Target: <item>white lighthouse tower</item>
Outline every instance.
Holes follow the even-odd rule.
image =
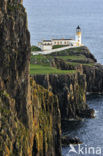
[[[76,29],[76,37],[75,38],[77,46],[80,46],[82,44],[81,39],[82,39],[81,36],[82,38],[81,28],[78,26]]]

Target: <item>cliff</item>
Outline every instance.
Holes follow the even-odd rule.
[[[59,52],[60,53],[56,52],[50,55],[54,57],[54,58],[52,62],[52,66],[56,66],[54,67],[64,70],[75,70],[81,72],[86,75],[87,90],[86,91],[90,93],[103,93],[103,65],[99,64],[92,53],[91,53],[87,47],[83,46],[84,47],[74,48],[73,48]]]
[[[32,93],[32,98],[33,116],[33,127],[32,131],[34,131],[33,143],[32,154],[33,155],[41,155],[39,156],[45,155],[49,156],[49,155],[53,156],[57,155],[61,155],[61,122],[59,106],[58,100],[56,96],[54,96],[52,92],[50,92],[42,87],[36,84],[36,82],[31,79]]]
[[[17,156],[21,155],[25,156],[32,155],[50,155],[55,156],[56,154],[61,155],[61,121],[58,101],[56,97],[57,96],[54,96],[52,92],[48,92],[47,90],[42,87],[38,85],[31,79],[30,84],[31,82],[31,91],[32,107],[31,112],[30,112],[32,117],[30,121],[30,126],[28,129],[18,118],[17,113],[15,109],[15,99],[11,97],[10,96],[5,90],[1,90],[1,87],[0,90],[0,155],[3,156],[8,155],[13,155]],[[24,114],[24,112],[22,112],[22,117]]]
[[[94,111],[87,106],[86,101],[86,93],[88,89],[88,85],[90,88],[90,84],[92,86],[90,81],[88,81],[88,76],[89,72],[85,72],[86,68],[88,71],[96,65],[96,60],[95,58],[86,47],[79,47],[77,48],[73,48],[66,50],[58,52],[55,52],[51,54],[45,55],[36,56],[32,56],[31,63],[34,64],[34,68],[36,65],[40,65],[44,66],[43,71],[41,70],[41,73],[35,73],[34,71],[33,78],[37,84],[39,84],[50,91],[52,91],[58,98],[61,115],[62,120],[74,119],[78,119],[86,117],[86,118],[93,117]],[[52,68],[54,68],[62,71],[59,74],[54,72],[55,73],[51,72]],[[49,72],[44,70],[49,66],[48,70],[50,70]],[[93,75],[89,74],[90,78]],[[40,70],[41,66],[40,67],[38,70]],[[96,79],[98,79],[93,77],[92,78]],[[93,72],[93,71],[94,70],[90,71]],[[69,72],[64,72],[67,71]]]
[[[84,65],[83,68],[83,73],[86,74],[87,88],[87,92],[90,93],[98,93],[96,94],[100,93],[98,94],[103,94],[103,65],[99,64],[95,64],[95,65],[89,67]]]
[[[29,83],[29,79],[28,75],[29,71],[30,49],[30,37],[29,33],[27,29],[27,24],[25,11],[19,0],[17,1],[8,1],[4,0],[3,2],[0,2],[0,51],[0,76],[3,82],[3,87],[9,94],[9,95],[15,99],[15,107],[17,114],[18,118],[27,126],[29,121],[27,107],[29,107],[29,104],[27,98]],[[24,116],[21,115],[24,110]]]
[[[18,0],[12,1],[14,0],[5,0],[0,2],[0,156],[8,156],[12,155],[19,156],[51,155],[53,156],[57,155],[61,155],[61,142],[60,140],[61,132],[60,113],[59,108],[58,101],[55,95],[42,87],[36,84],[35,81],[31,80],[29,75],[30,53],[31,46],[30,45],[30,37],[27,26],[27,16],[24,8],[22,5],[22,1]]]
[[[81,117],[91,117],[86,114],[85,113],[86,110],[89,110],[89,108],[86,103],[86,79],[85,75],[81,74],[79,72],[72,74],[58,75],[54,74],[50,75],[35,75],[34,78],[37,83],[41,85],[45,88],[51,91],[56,95],[57,95],[59,103],[60,110],[61,112],[61,116],[62,120],[67,119],[79,119]],[[82,115],[81,113],[82,111]]]

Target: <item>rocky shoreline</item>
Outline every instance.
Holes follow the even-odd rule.
[[[71,144],[82,144],[82,143],[78,137],[73,137],[75,138],[68,136],[62,136],[61,141],[62,139],[61,143],[62,141],[62,147],[69,146]]]

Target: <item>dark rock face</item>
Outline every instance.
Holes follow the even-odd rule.
[[[92,109],[87,109],[85,110],[80,111],[82,110],[80,110],[78,114],[80,117],[85,118],[94,118],[95,116],[95,111]]]
[[[62,120],[67,119],[75,118],[76,119],[80,117],[87,117],[86,111],[89,112],[89,108],[87,104],[86,103],[86,80],[85,75],[78,73],[74,73],[76,74],[60,75],[35,75],[34,78],[36,82],[37,83],[41,85],[45,88],[51,91],[56,95],[57,95],[59,101],[59,105],[61,113]],[[92,113],[88,113],[88,117],[92,117]],[[84,112],[86,113],[83,113]]]
[[[25,124],[29,123],[24,121],[26,120],[27,122],[28,118],[26,106],[27,104],[28,82],[29,63],[30,55],[30,36],[27,27],[26,13],[23,7],[20,3],[22,2],[20,1],[14,1],[10,0],[12,1],[6,1],[0,2],[0,50],[0,76],[4,84],[4,86],[7,92],[9,92],[10,96],[14,98],[16,103],[15,102],[15,107],[17,111],[18,118]],[[23,111],[25,112],[23,117],[21,117]],[[23,88],[23,90],[20,89]]]
[[[30,46],[30,36],[27,27],[27,17],[24,9],[22,5],[22,1],[18,0],[5,0],[0,2],[0,156],[8,156],[12,155],[17,156],[45,156],[55,156],[57,155],[61,156],[61,131],[60,114],[58,102],[57,98],[50,92],[36,84],[34,81],[30,80],[29,73],[30,51],[31,47]]]
[[[89,49],[87,47],[83,46],[84,47],[76,48],[70,48],[72,49],[62,51],[58,53],[59,52],[56,52],[52,54],[51,55],[55,57],[52,63],[52,66],[56,67],[60,69],[67,70],[78,70],[80,72],[85,74],[86,76],[87,88],[87,92],[94,93],[103,93],[103,65],[98,64],[96,59],[95,59],[94,55],[90,53]],[[58,56],[75,56],[75,58],[78,56],[83,56],[86,58],[84,59],[79,59],[79,60],[77,59],[73,60],[75,59],[68,60],[68,58],[65,62],[63,59],[59,59]],[[77,63],[76,65],[72,65],[72,63]],[[71,61],[71,64],[68,64],[68,62],[70,63]]]
[[[62,140],[62,146],[69,146],[71,144],[82,144],[82,143],[78,137],[75,137],[73,138],[69,136],[63,136],[61,140]]]
[[[83,69],[82,64],[77,64],[79,65],[74,66],[71,64],[69,64],[63,60],[58,58],[54,58],[52,61],[52,63],[51,63],[53,67],[55,67],[62,70],[75,70],[81,72],[79,73],[83,73]]]
[[[29,70],[30,48],[30,36],[27,27],[27,22],[25,10],[21,4],[21,1],[3,0],[5,1],[0,1],[0,113],[1,117],[0,122],[1,122],[0,133],[0,155],[9,155],[11,154],[18,155],[18,153],[25,155],[30,146],[27,140],[28,138],[28,133],[25,129],[29,127],[30,113],[28,108],[29,106],[28,94],[29,88],[29,74],[28,76]],[[20,145],[20,141],[21,143],[23,145]]]
[[[61,156],[61,122],[59,106],[57,97],[52,94],[54,93],[48,91],[42,87],[36,84],[35,81],[31,80],[32,92],[32,98],[33,116],[33,126],[34,132],[32,154],[34,156],[34,155],[43,156],[45,155],[50,156],[54,156],[58,155]]]
[[[99,64],[95,64],[94,66],[88,66],[90,67],[86,66],[83,66],[83,71],[86,76],[87,86],[87,92],[94,93],[103,93],[103,66]]]

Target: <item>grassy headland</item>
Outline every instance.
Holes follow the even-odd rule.
[[[42,65],[35,65],[31,64],[30,67],[30,74],[32,75],[39,74],[37,75],[50,74],[61,74],[59,75],[63,74],[68,74],[77,72],[74,70],[61,70],[53,67]]]
[[[43,54],[33,56],[32,54],[31,58],[30,73],[31,75],[36,74],[65,74],[77,72],[76,71],[74,67],[79,66],[77,65],[83,64],[85,66],[93,66],[96,61],[94,57],[89,51],[86,47],[79,47],[77,48],[73,48],[64,50],[59,52],[55,52],[47,55],[41,55]],[[63,64],[66,64],[66,66],[64,70],[61,66],[63,65]],[[59,62],[59,66],[58,64],[55,60],[56,58]],[[70,70],[69,71],[69,67],[70,65]],[[71,66],[73,67],[72,69]],[[61,63],[62,65],[60,65]]]

